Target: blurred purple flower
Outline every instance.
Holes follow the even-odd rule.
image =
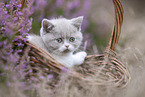
[[[52,79],[54,77],[53,74],[49,74],[47,77],[48,79]]]
[[[22,65],[26,63],[26,60],[21,60],[21,62],[18,61],[21,59],[19,55],[17,54],[20,52],[22,52],[24,44],[20,41],[20,37],[16,37],[18,35],[22,36],[21,37],[25,37],[30,30],[31,29],[32,21],[32,17],[30,20],[30,15],[33,13],[29,10],[32,10],[28,7],[27,7],[22,10],[20,10],[21,8],[21,4],[18,3],[22,1],[20,0],[7,0],[9,1],[0,2],[0,68],[2,68],[3,73],[7,73],[7,81],[6,79],[7,86],[10,86],[11,84],[10,80],[13,81],[24,78],[24,75],[22,75],[22,71],[20,71],[14,75],[13,73],[16,72],[16,65],[20,64],[18,63],[23,63]],[[18,41],[18,48],[15,50],[13,50],[13,42],[16,42],[14,41]],[[29,3],[32,3],[32,1],[28,2],[27,1],[27,6],[29,6]],[[21,67],[20,65],[20,67],[19,70]],[[23,67],[24,69],[24,66]]]
[[[82,30],[84,31],[88,26],[89,24],[88,20],[87,20],[89,16],[88,11],[90,8],[90,2],[92,1],[88,0],[69,0],[71,1],[67,0],[55,0],[57,1],[49,0],[50,1],[42,0],[35,0],[35,2],[33,8],[34,13],[33,16],[34,14],[34,19],[38,21],[39,22],[41,22],[42,19],[47,17],[51,19],[52,18],[62,16],[66,18],[73,18],[79,16],[84,16],[85,18],[84,17],[84,22],[82,26]],[[36,14],[38,17],[35,17]],[[39,16],[38,15],[39,12]]]
[[[37,10],[41,10],[41,8],[45,8],[47,5],[47,0],[36,0],[36,4],[35,7]]]
[[[7,82],[7,86],[10,87],[11,85],[11,83],[9,82]]]
[[[29,71],[31,74],[33,72],[31,68]]]
[[[41,76],[38,78],[43,79],[44,79],[44,76]]]
[[[57,7],[61,7],[63,5],[64,1],[65,0],[56,0],[56,3]]]
[[[84,10],[89,10],[90,6],[90,0],[84,0]]]
[[[69,73],[70,71],[71,70],[65,67],[63,67],[60,69],[64,72]]]
[[[67,10],[69,11],[74,9],[75,7],[75,9],[79,7],[80,5],[80,1],[76,0],[72,2],[68,2],[67,5]]]
[[[12,6],[7,4],[6,7],[6,8],[10,8]]]

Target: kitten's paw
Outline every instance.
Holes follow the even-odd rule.
[[[32,40],[32,36],[26,36],[27,40],[30,40],[28,41]]]
[[[74,57],[74,64],[76,65],[80,65],[84,62],[85,58],[87,55],[87,53],[83,51],[81,52],[76,53],[73,57]]]
[[[36,38],[40,36],[33,35],[29,35],[27,36],[26,37],[28,41],[33,43],[34,41],[34,44],[37,39]]]
[[[78,53],[80,57],[85,58],[87,55],[87,53],[83,51]]]

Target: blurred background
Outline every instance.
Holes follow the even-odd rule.
[[[2,52],[8,51],[12,44],[13,36],[14,32],[19,31],[21,36],[22,34],[26,35],[26,33],[22,33],[22,31],[37,34],[39,35],[40,25],[41,27],[41,21],[44,17],[49,19],[63,17],[69,19],[79,16],[84,16],[82,27],[82,31],[84,36],[84,41],[82,47],[86,46],[86,51],[90,54],[94,54],[103,53],[108,44],[112,29],[114,21],[114,6],[112,0],[27,0],[27,6],[24,10],[23,18],[21,22],[19,23],[24,25],[18,25],[16,17],[15,22],[11,21],[11,18],[15,17],[13,14],[8,17],[9,12],[2,13],[4,8],[4,10],[11,9],[10,6],[12,7],[13,11],[18,10],[16,11],[20,12],[19,6],[15,5],[22,0],[4,0],[0,0],[0,7],[4,7],[0,9],[0,30],[5,32],[7,31],[3,28],[6,27],[9,29],[7,32],[11,32],[11,34],[7,33],[3,39],[3,33],[0,34],[0,92],[0,97],[39,97],[27,94],[35,94],[37,89],[41,97],[50,97],[45,95],[52,91],[46,90],[45,91],[43,85],[33,86],[20,81],[24,78],[22,71],[17,72],[17,69],[14,73],[13,69],[16,64],[18,58],[17,54],[13,54],[12,51],[8,53],[4,54]],[[141,0],[121,0],[124,10],[124,19],[120,36],[119,42],[117,46],[117,50],[119,59],[128,67],[132,78],[128,86],[122,89],[110,88],[106,88],[101,90],[99,86],[90,87],[83,85],[88,92],[89,90],[88,95],[80,94],[80,96],[69,96],[72,97],[107,97],[123,97],[145,97],[145,82],[144,84],[145,76],[145,47],[144,43],[145,39],[145,1]],[[33,87],[37,88],[30,93],[28,88],[21,88],[27,86]],[[2,23],[4,16],[8,16],[6,20],[8,25],[3,25]],[[68,89],[67,84],[71,84],[71,81],[63,85]],[[7,46],[7,48],[2,45],[2,43]],[[61,89],[62,94],[65,91]],[[27,29],[18,29],[21,28],[29,28]],[[23,13],[19,13],[18,17]],[[19,77],[15,76],[19,73]],[[11,61],[16,59],[16,62]],[[8,3],[11,1],[13,2],[10,4]],[[24,26],[28,23],[27,27]],[[22,90],[28,90],[25,92]],[[26,63],[25,61],[21,63]],[[21,67],[16,67],[19,68]]]

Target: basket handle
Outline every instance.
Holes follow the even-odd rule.
[[[123,20],[123,8],[121,3],[120,0],[113,0],[115,12],[114,26],[113,27],[111,37],[109,43],[108,49],[110,49],[114,51],[115,51],[116,45],[117,45],[121,30],[121,28]]]

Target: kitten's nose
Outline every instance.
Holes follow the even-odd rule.
[[[70,45],[65,45],[66,48],[70,47],[68,46]]]

